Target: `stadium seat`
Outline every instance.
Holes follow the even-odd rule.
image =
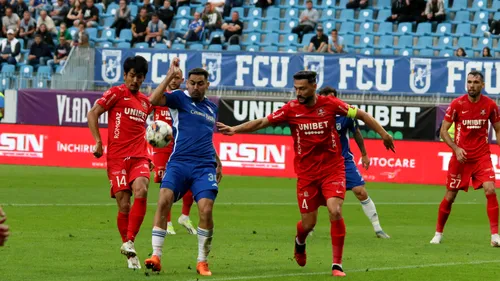
[[[132,18],[136,18],[136,17],[138,13],[138,6],[133,4],[130,4],[129,7],[131,12],[131,16]]]
[[[114,18],[117,11],[118,11],[119,7],[120,6],[116,3],[110,3],[107,8],[104,17],[107,17]]]
[[[355,35],[359,35],[361,36],[367,34],[372,34],[373,32],[373,28],[374,24],[371,22],[366,22],[359,25],[359,31],[355,32],[352,33]]]
[[[339,5],[337,7],[341,9],[346,9],[346,4],[350,1],[348,0],[340,0],[339,3]]]
[[[362,49],[373,46],[374,44],[374,36],[372,35],[364,35],[359,38],[359,43],[354,46],[357,49]]]
[[[403,23],[399,23],[397,31],[393,34],[396,35],[400,36],[404,35],[408,35],[412,33],[412,23],[404,22]]]
[[[472,49],[474,49],[474,51],[482,52],[483,48],[486,47],[490,47],[488,48],[492,49],[492,40],[489,38],[480,38],[477,43],[476,47]]]
[[[172,43],[171,49],[176,50],[185,50],[186,48],[184,44],[180,43],[174,43],[173,45]]]
[[[192,9],[188,6],[182,6],[180,7],[179,7],[175,16],[174,15],[174,19],[183,19],[190,18],[191,14],[190,9]]]
[[[78,28],[73,26],[73,27],[68,28],[68,32],[70,33],[73,38],[74,36],[78,31]]]
[[[362,9],[364,10],[360,10],[359,13],[358,18],[354,20],[355,22],[360,23],[372,22],[373,20],[373,10],[369,9]]]
[[[289,126],[287,126],[283,128],[283,135],[291,135],[291,130]]]
[[[175,21],[174,28],[171,28],[168,30],[172,31],[177,32],[181,32],[186,31],[189,25],[189,20],[185,18],[183,18]]]
[[[453,49],[452,42],[453,44],[453,38],[448,36],[442,36],[444,37],[439,37],[439,40],[437,46],[434,46],[433,49],[438,50]]]
[[[89,40],[90,40],[95,42],[97,39],[97,28],[86,28],[85,30],[89,36]]]
[[[288,53],[296,53],[297,51],[297,47],[291,46],[287,46],[289,47],[285,47],[284,51]]]
[[[390,22],[384,22],[379,24],[377,31],[374,31],[373,34],[379,36],[380,36],[388,34],[393,34],[393,24]]]
[[[240,15],[240,17],[244,20],[261,19],[262,17],[262,9],[260,8],[254,7],[250,9],[247,17],[244,17],[244,15]]]
[[[390,9],[391,7],[391,0],[378,0],[376,4],[376,5],[373,6],[373,9],[378,10]],[[388,17],[387,15],[386,19]]]
[[[289,34],[284,36],[284,39],[281,41],[276,43],[276,45],[281,47],[296,46],[298,43],[298,35],[293,33],[292,33]]]
[[[267,33],[266,34],[275,32],[277,28],[275,28],[280,26],[280,24],[278,20],[269,20],[267,21],[266,22],[265,27],[259,32],[263,33]]]
[[[399,50],[398,54],[401,56],[413,56],[413,49],[403,49]]]
[[[338,32],[339,35],[345,35],[354,33],[354,22],[343,22]]]
[[[402,49],[410,47],[413,45],[413,38],[412,36],[404,35],[405,36],[401,36],[398,38],[398,42],[396,46],[393,47],[397,49]]]
[[[246,51],[253,52],[257,52],[259,51],[259,47],[255,45],[251,45],[246,47]]]
[[[296,25],[297,27],[299,23],[298,19],[287,19],[289,20],[285,23],[284,28],[283,30],[279,30],[278,33],[283,34],[287,34],[291,33],[291,31]]]
[[[36,83],[35,88],[47,88],[47,82],[51,79],[52,69],[48,66],[40,66],[37,71],[36,78]]]
[[[316,37],[316,34],[312,33],[307,33],[309,34],[305,34],[302,39],[302,44],[301,42],[300,47],[308,46],[311,40],[315,35]]]
[[[470,23],[460,23],[462,24],[458,24],[456,29],[452,36],[456,37],[469,36],[470,36],[471,32],[471,27]]]
[[[453,12],[465,11],[467,8],[467,0],[454,0],[451,8],[448,9]]]
[[[457,24],[470,22],[470,12],[468,11],[457,11],[454,18],[451,22],[453,24]],[[454,3],[456,3],[455,1]]]
[[[454,51],[449,49],[444,49],[440,51],[439,54],[440,57],[453,57],[454,55]]]
[[[154,49],[167,50],[168,48],[166,44],[158,43],[159,44],[155,44]]]
[[[224,35],[223,31],[214,31],[210,33],[210,35],[209,39],[204,41],[203,43],[204,45],[208,45],[216,38],[220,38],[221,42],[223,41]]]
[[[267,9],[267,14],[264,20],[280,20],[281,18],[280,13],[280,9],[278,7],[274,7],[272,6],[268,8]]]
[[[485,34],[485,32],[489,31],[489,25],[487,23],[483,23],[476,26],[476,28],[475,33],[471,35],[471,37],[478,38],[483,38]]]
[[[20,84],[20,88],[28,88],[33,78],[33,66],[29,65],[24,65],[22,66],[21,66],[19,74]]]
[[[375,48],[392,48],[394,45],[394,39],[392,35],[384,35],[380,37],[378,44]]]
[[[203,45],[198,43],[193,44],[189,45],[189,49],[192,50],[196,50],[200,51],[203,50]]]
[[[250,21],[249,20],[247,28],[243,29],[243,33],[245,33],[260,32],[262,29],[262,21],[258,19],[255,19]]]
[[[488,22],[488,12],[484,11],[477,11],[479,12],[475,12],[473,22],[477,24],[484,22]]]
[[[282,135],[283,133],[283,128],[280,126],[278,126],[274,128],[274,132],[272,132],[276,135]]]
[[[139,43],[135,43],[133,47],[135,48],[142,49],[147,49],[149,48],[149,44],[145,42],[141,42]]]
[[[413,48],[417,50],[423,50],[428,48],[432,48],[433,44],[433,38],[429,36],[423,36],[418,38],[418,42],[417,43]]]
[[[285,21],[289,18],[299,18],[300,12],[299,14],[299,10],[295,8],[290,8],[288,9],[287,9],[284,15],[284,17],[280,18],[280,21]]]
[[[346,9],[342,10],[339,18],[331,19],[336,22],[341,22],[354,21],[354,10],[352,9]],[[345,9],[345,6],[344,7]]]
[[[246,40],[242,41],[244,42],[239,43],[244,46],[254,45],[258,43],[260,43],[261,39],[261,35],[258,33],[251,33],[247,35]]]
[[[121,30],[119,38],[115,38],[114,40],[110,40],[114,43],[129,42],[133,41],[132,40],[132,33],[131,29],[124,29],[122,30]]]
[[[107,17],[109,18],[104,18],[104,22],[103,26],[99,26],[99,29],[104,29],[104,27],[110,27],[114,22],[114,17]]]
[[[422,22],[424,23],[419,23],[417,26],[416,32],[412,33],[414,32],[410,33],[415,36],[430,36],[432,33],[432,24],[430,23]]]
[[[472,38],[468,36],[463,36],[458,39],[458,43],[457,46],[460,47],[465,48],[463,49],[467,50],[472,48]]]
[[[202,12],[206,9],[205,8],[204,6],[197,6],[195,9],[195,14],[196,12],[202,14],[204,13]],[[224,18],[225,21],[227,21],[227,18]]]
[[[402,132],[398,131],[397,130],[394,134],[394,139],[397,140],[401,140],[403,139],[403,135]]]
[[[320,10],[324,10],[329,8],[333,8],[335,5],[335,0],[323,0],[321,5],[317,7],[316,8]]]
[[[228,44],[227,51],[241,51],[241,46],[239,45],[229,45]]]
[[[113,47],[111,42],[107,42],[107,41],[105,42],[98,42],[96,45],[96,47],[107,48],[111,48]]]
[[[130,48],[130,43],[126,42],[121,42],[119,43],[118,43],[116,47],[119,48]]]
[[[361,50],[360,54],[370,56],[374,54],[374,49],[370,48],[366,48],[362,50]]]
[[[478,11],[483,10],[483,11],[487,9],[487,0],[475,0],[472,5],[472,7],[468,10],[474,11]],[[496,2],[498,2],[497,0]]]
[[[336,13],[334,8],[328,8],[324,10],[323,10],[321,14],[320,20],[321,22],[326,21],[330,21],[334,18],[335,18]]]
[[[451,24],[449,23],[441,23],[437,26],[436,33],[434,34],[439,35],[450,35],[451,33]]]
[[[330,30],[336,29],[336,23],[332,21],[325,21],[321,24],[323,24],[324,32],[328,33],[332,31]]]
[[[265,52],[276,52],[278,51],[278,47],[276,46],[265,46],[262,51]]]
[[[492,8],[488,9],[486,9],[490,12],[496,12],[500,11],[500,1],[493,1]],[[487,0],[483,0],[485,1]]]
[[[101,36],[100,37],[95,39],[96,42],[102,42],[111,41],[116,38],[115,31],[114,27],[113,29],[106,29],[101,32]]]
[[[424,50],[420,50],[419,55],[420,56],[426,57],[430,57],[434,56],[434,50],[432,49],[422,49]]]
[[[495,12],[493,18],[495,20],[500,20],[500,9],[499,12]]]
[[[210,46],[209,44],[208,50],[213,51],[222,51],[222,45],[218,44],[211,44]]]
[[[15,73],[15,65],[8,64],[4,64],[2,67],[0,75],[0,88],[3,89],[11,89],[11,80],[15,79],[16,78]]]
[[[391,10],[389,9],[385,9],[383,10],[379,10],[377,17],[374,21],[380,23],[381,23],[385,22],[388,17],[391,16]]]
[[[377,135],[378,134],[374,132],[376,131],[370,130],[369,130],[367,134],[367,138],[370,139],[375,139]]]
[[[60,74],[61,74],[62,70],[63,70],[63,66],[61,65],[57,65],[55,71],[55,73]]]
[[[277,44],[279,41],[279,34],[275,33],[270,33],[266,34],[264,39],[263,42],[257,42],[257,46],[258,45],[262,47],[263,46],[269,46]]]

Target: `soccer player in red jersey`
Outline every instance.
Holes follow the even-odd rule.
[[[96,143],[93,154],[98,158],[103,155],[103,146],[98,124],[98,117],[107,111],[109,116],[108,129],[107,164],[107,172],[111,187],[111,197],[116,199],[118,205],[117,226],[123,242],[121,253],[128,257],[128,268],[139,269],[140,265],[134,245],[134,241],[146,214],[147,202],[147,195],[150,173],[152,166],[148,153],[148,145],[145,137],[146,129],[146,121],[153,108],[147,96],[139,91],[148,71],[148,62],[141,56],[126,58],[124,65],[124,84],[110,88],[95,104],[88,114],[88,124]],[[131,207],[130,200],[132,193],[135,197],[134,202]]]
[[[7,219],[5,212],[3,211],[1,205],[0,208],[0,246],[4,246],[4,244],[7,240],[7,238],[9,235],[9,229],[8,225],[5,225],[4,223]]]
[[[500,117],[497,104],[490,98],[481,94],[484,84],[484,77],[482,73],[477,71],[471,71],[467,77],[467,94],[453,100],[446,112],[440,132],[441,137],[454,152],[449,163],[446,184],[447,191],[439,207],[435,237],[429,243],[438,244],[442,241],[443,230],[451,210],[452,205],[460,189],[467,192],[471,181],[475,190],[483,187],[487,200],[487,214],[489,219],[491,235],[491,246],[500,248],[500,238],[498,234],[499,207],[495,189],[495,174],[491,160],[488,136],[489,120],[495,129],[497,140],[500,140]],[[452,124],[455,123],[455,137],[453,141],[448,131]]]
[[[306,262],[305,242],[309,233],[315,226],[317,219],[317,210],[320,205],[327,205],[331,226],[331,238],[333,255],[332,274],[336,276],[345,276],[342,266],[342,260],[345,232],[345,226],[341,211],[346,190],[344,158],[342,157],[339,137],[336,128],[335,116],[340,115],[360,119],[377,132],[382,138],[386,148],[394,150],[393,139],[372,116],[361,110],[351,106],[332,96],[316,96],[316,73],[311,71],[300,71],[294,75],[294,86],[298,99],[289,102],[280,109],[266,117],[248,122],[231,128],[221,123],[217,124],[220,132],[227,135],[251,132],[276,124],[287,122],[291,127],[295,153],[294,168],[298,177],[297,184],[297,199],[302,218],[297,224],[297,234],[295,240],[295,259],[300,266],[305,266]]]
[[[154,183],[161,183],[166,169],[166,164],[168,161],[173,150],[174,142],[172,141],[167,147],[161,148],[153,148],[153,161],[155,169]],[[178,219],[178,223],[185,227],[189,234],[196,235],[197,231],[189,217],[191,206],[193,205],[194,199],[190,189],[183,197],[182,214]],[[167,123],[172,127],[172,119],[168,107],[164,106],[154,106],[154,121],[159,120]],[[171,81],[167,88],[167,94],[175,90],[179,89],[184,80],[182,74],[181,70]],[[175,230],[171,221],[171,212],[169,212],[167,218],[167,234],[172,235],[176,234]]]

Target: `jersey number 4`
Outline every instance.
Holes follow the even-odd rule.
[[[302,209],[304,209],[308,210],[308,207],[306,199],[303,199],[302,205]]]

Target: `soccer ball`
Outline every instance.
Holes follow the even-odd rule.
[[[158,148],[162,148],[166,146],[171,142],[173,138],[173,134],[171,126],[167,123],[163,121],[155,121],[147,127],[146,134],[146,138],[149,144],[150,144],[154,147]]]

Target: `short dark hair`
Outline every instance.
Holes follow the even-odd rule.
[[[147,13],[147,8],[146,7],[142,7],[139,9],[139,13],[143,10],[145,10]]]
[[[332,29],[331,32],[338,32],[337,29]]]
[[[294,74],[293,79],[296,80],[307,80],[308,82],[313,84],[316,83],[317,73],[313,71],[312,71],[302,70],[304,71],[300,71]]]
[[[312,5],[312,0],[307,0],[306,3],[307,5],[307,3],[311,3]]]
[[[334,96],[337,97],[337,92],[334,88],[327,86],[326,86],[321,89],[320,90],[318,93],[320,95],[326,96],[332,93],[333,93]]]
[[[481,78],[481,81],[484,81],[484,76],[481,72],[476,70],[473,70],[467,74],[470,75],[471,75],[475,77],[478,76]]]
[[[205,69],[201,68],[193,68],[195,69],[191,69],[188,73],[188,78],[192,75],[203,75],[206,81],[208,79],[209,73]]]
[[[134,57],[130,57],[126,59],[123,66],[124,68],[124,73],[128,73],[129,71],[133,69],[136,73],[137,74],[142,74],[145,76],[148,72],[148,63],[147,61],[144,57],[140,56],[136,56]]]
[[[156,12],[151,15],[153,17],[159,17],[159,14]]]

